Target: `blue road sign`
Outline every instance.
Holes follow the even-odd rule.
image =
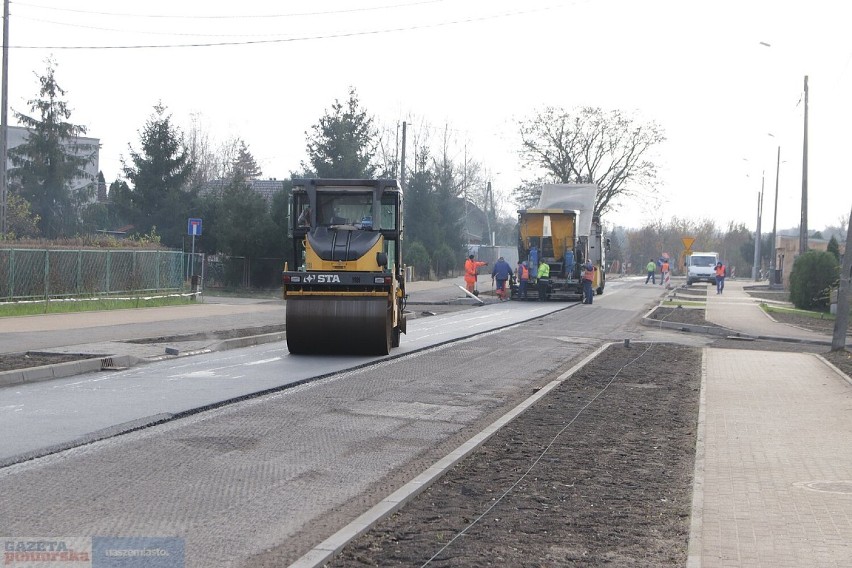
[[[188,235],[197,236],[201,236],[202,232],[202,219],[198,218],[188,218]]]

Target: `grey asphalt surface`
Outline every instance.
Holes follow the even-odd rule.
[[[439,348],[435,357],[409,356],[379,366],[328,377],[320,390],[307,385],[0,470],[0,535],[65,534],[168,534],[186,537],[188,566],[252,566],[305,555],[300,565],[312,565],[335,548],[361,514],[429,467],[560,369],[606,341],[635,340],[677,341],[706,346],[699,422],[689,566],[852,566],[852,424],[847,415],[852,403],[850,379],[813,354],[711,348],[709,337],[656,327],[624,328],[624,309],[608,310],[606,294],[595,305],[553,314],[529,323],[508,343],[499,332]],[[708,295],[706,319],[743,335],[816,343],[830,340],[770,320],[742,290],[747,281],[729,281],[724,295]],[[4,349],[31,332],[39,342],[63,336],[62,346],[75,346],[74,330],[99,337],[117,339],[136,326],[128,314],[126,322],[107,326],[94,320],[87,326],[56,320],[64,335],[40,318],[28,332],[0,321],[0,345]],[[283,319],[283,305],[260,303],[244,314],[231,303],[189,312],[186,318],[163,325],[200,328],[205,325]],[[251,512],[252,530],[232,530],[238,511]],[[632,289],[637,308],[660,291]],[[587,334],[591,320],[612,322],[610,330]],[[151,314],[141,325],[160,326],[167,316]],[[529,376],[506,372],[507,361]],[[468,365],[478,372],[458,375]]]

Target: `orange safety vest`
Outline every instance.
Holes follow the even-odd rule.
[[[594,279],[594,271],[595,269],[594,266],[592,270],[585,270],[583,275],[583,279],[591,281],[595,280]]]
[[[664,261],[661,267],[661,271],[664,272],[662,273],[669,272],[669,263]]]
[[[483,266],[487,264],[486,262],[482,261],[475,261],[470,259],[466,259],[465,266],[466,276],[473,280],[475,280],[477,276],[477,270],[479,266]]]
[[[715,269],[715,273],[717,277],[724,277],[725,275],[725,267],[726,266],[722,265],[721,266],[717,266]]]
[[[527,266],[523,265],[519,265],[518,274],[519,279],[522,280],[528,280],[529,278],[529,270]]]

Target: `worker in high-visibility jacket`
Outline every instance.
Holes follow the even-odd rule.
[[[487,262],[474,260],[476,256],[471,253],[465,263],[465,274],[464,278],[466,285],[466,289],[471,293],[476,293],[477,271],[480,266],[488,266]]]
[[[583,304],[592,304],[594,295],[593,284],[595,267],[591,261],[588,259],[582,268]]]
[[[550,284],[550,265],[542,259],[537,270],[537,284],[539,299],[541,301],[547,300]]]

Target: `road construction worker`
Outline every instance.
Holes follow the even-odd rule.
[[[476,287],[477,279],[477,271],[480,266],[488,266],[487,262],[474,260],[476,256],[471,253],[465,263],[465,274],[464,278],[467,291],[471,293],[477,293]]]
[[[500,301],[508,300],[509,298],[506,288],[507,281],[512,277],[513,273],[510,265],[505,261],[504,257],[500,256],[494,266],[492,272],[492,281],[496,280],[496,286],[495,291]]]
[[[548,291],[550,284],[550,265],[542,259],[537,270],[537,283],[539,300],[544,302],[547,298]]]
[[[715,277],[717,288],[717,294],[722,294],[724,287],[726,272],[726,267],[720,260],[715,267]]]
[[[582,282],[583,288],[583,304],[592,304],[594,295],[593,284],[595,267],[589,259],[583,266]]]
[[[670,267],[668,259],[663,259],[661,266],[661,280],[660,285],[664,285],[669,275]]]
[[[647,275],[646,279],[645,284],[647,284],[649,280],[654,284],[656,284],[655,277],[656,268],[656,264],[652,257],[646,266]]]
[[[526,289],[529,279],[529,269],[525,261],[519,261],[516,272],[519,290],[518,291],[518,297],[525,299],[527,298],[527,293]]]

